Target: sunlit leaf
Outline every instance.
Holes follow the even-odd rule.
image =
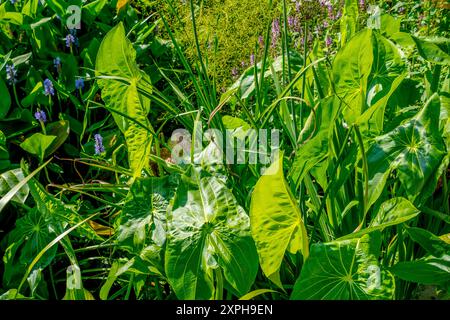
[[[256,249],[250,234],[250,219],[243,209],[238,205],[235,198],[222,181],[215,177],[206,175],[202,176],[191,167],[186,176],[184,176],[175,196],[173,206],[168,218],[168,233],[165,260],[165,268],[168,279],[179,299],[211,299],[214,295],[214,269],[220,268],[223,273],[227,283],[241,296],[247,293],[255,278],[258,266]]]
[[[281,154],[277,160],[268,168],[265,174],[260,178],[253,191],[250,210],[251,227],[252,235],[255,241],[257,248],[261,267],[265,275],[279,286],[282,287],[279,277],[279,273],[282,261],[286,251],[293,253],[300,251],[306,260],[309,253],[308,240],[304,223],[297,203],[290,191],[283,172],[283,157]]]
[[[295,285],[290,299],[298,300],[371,300],[380,299],[385,300],[394,298],[395,288],[394,278],[391,273],[379,265],[378,260],[380,254],[381,238],[378,232],[357,239],[320,243],[312,245],[310,256],[302,268],[300,276]]]

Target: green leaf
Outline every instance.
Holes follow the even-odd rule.
[[[110,109],[115,110],[129,117],[129,119],[117,113],[113,112],[113,116],[119,128],[124,135],[127,143],[129,164],[135,177],[141,175],[141,170],[148,167],[149,159],[151,148],[152,136],[148,128],[152,130],[151,125],[147,117],[150,107],[150,101],[138,93],[138,88],[151,93],[152,89],[149,78],[144,72],[139,69],[135,61],[136,53],[132,46],[131,42],[125,37],[125,32],[122,22],[107,33],[101,44],[97,55],[96,64],[96,74],[99,86],[102,90],[102,98]]]
[[[308,256],[309,252],[308,241],[306,231],[297,202],[291,193],[283,173],[283,155],[280,154],[278,160],[277,158],[258,181],[253,191],[252,196],[250,210],[251,227],[252,235],[255,241],[258,252],[261,267],[265,275],[280,287],[282,287],[279,277],[279,273],[282,261],[286,251],[293,253],[301,251],[305,260]]]
[[[429,285],[446,285],[450,284],[450,255],[446,254],[438,258],[433,256],[428,256],[418,260],[407,262],[399,262],[390,269],[396,276],[404,280]]]
[[[166,239],[166,218],[169,202],[173,197],[178,181],[174,176],[167,176],[162,178],[158,178],[154,177],[142,179],[136,179],[131,188],[126,200],[122,211],[118,218],[117,241],[120,247],[135,255],[135,263],[134,267],[138,269],[143,273],[164,274],[163,255],[163,249]]]
[[[81,271],[78,265],[72,265],[67,268],[66,292],[62,300],[95,300],[91,293],[83,287],[82,280]]]
[[[8,113],[9,110],[11,105],[11,98],[8,89],[6,85],[2,79],[0,79],[0,119],[4,119]]]
[[[392,16],[388,14],[382,14],[381,19],[380,32],[384,35],[389,37],[390,36],[400,31],[401,19],[395,18]]]
[[[118,261],[114,261],[111,267],[107,278],[100,290],[99,296],[101,300],[107,300],[108,298],[109,292],[112,286],[116,280],[119,276],[127,271],[131,266],[133,262],[132,260],[124,262],[123,262],[119,260]]]
[[[371,222],[369,226],[365,228],[360,231],[350,234],[338,239],[341,240],[354,238],[358,238],[365,234],[373,232],[378,230],[382,230],[387,227],[399,224],[410,220],[416,217],[420,212],[420,211],[411,204],[411,202],[406,199],[400,197],[387,200],[381,205],[379,210],[377,214]]]
[[[255,279],[258,267],[256,249],[250,234],[250,219],[243,209],[237,203],[232,193],[228,190],[223,181],[215,177],[208,176],[204,173],[195,172],[191,166],[186,175],[182,177],[182,182],[178,188],[174,200],[172,209],[168,216],[168,231],[165,260],[165,269],[167,277],[176,294],[179,299],[212,299],[214,295],[214,288],[213,269],[221,268],[228,284],[235,290],[237,295],[241,296],[248,292]]]
[[[356,239],[313,244],[311,250],[310,256],[302,268],[299,279],[295,283],[291,298],[295,300],[357,300],[394,299],[395,285],[394,278],[391,273],[379,266],[378,259],[380,252],[381,240],[380,233],[375,233]]]
[[[59,120],[61,121],[53,122],[46,126],[46,131],[48,135],[57,137],[54,140],[51,144],[46,150],[45,154],[45,158],[57,151],[60,146],[64,144],[64,143],[68,137],[70,132],[69,121],[65,120]]]
[[[416,44],[419,53],[422,57],[428,61],[438,64],[446,65],[450,65],[450,55],[441,50],[437,45],[431,42],[417,38],[418,37],[412,37]]]
[[[418,53],[426,60],[433,63],[444,65],[450,65],[450,56],[445,51],[441,50],[439,46],[429,41],[415,37],[407,33],[403,32],[398,32],[390,36],[392,39],[401,46],[405,48],[417,48]]]
[[[277,293],[277,291],[269,289],[257,289],[241,297],[239,300],[250,300],[256,297],[257,296],[267,293]]]
[[[19,168],[15,169],[5,172],[0,175],[0,196],[3,197],[7,192],[20,183],[24,178],[23,171]],[[11,200],[23,204],[26,200],[29,194],[29,187],[25,184],[16,193]]]
[[[365,102],[368,81],[374,59],[372,44],[372,30],[366,29],[357,34],[347,43],[337,53],[333,63],[333,73],[336,95],[344,101],[344,108],[343,112],[345,120],[350,124],[354,123],[359,116],[366,109]]]
[[[439,257],[449,252],[450,252],[450,245],[432,233],[424,229],[414,227],[406,228],[406,231],[412,239],[416,242],[422,247],[430,254],[436,257]]]
[[[358,8],[358,4],[356,0],[345,0],[342,17],[341,16],[340,22],[341,40],[341,44],[344,45],[356,32],[357,25],[358,19],[358,14],[359,10]]]
[[[38,253],[50,242],[54,239],[56,235],[55,231],[52,227],[51,218],[48,214],[42,213],[36,208],[34,208],[21,218],[16,221],[16,226],[8,235],[8,243],[10,244],[6,251],[4,256],[5,270],[3,277],[3,284],[9,286],[18,283],[25,272],[28,266]],[[56,245],[43,255],[36,266],[38,268],[44,268],[49,265],[55,256],[57,249]]]
[[[306,122],[304,127],[299,136],[299,139],[304,143],[298,147],[295,158],[290,169],[289,175],[297,186],[308,172],[327,157],[328,151],[328,144],[330,133],[334,128],[334,121],[338,113],[340,108],[338,99],[332,98],[323,99],[315,110],[309,117]]]
[[[35,133],[30,137],[20,144],[20,147],[26,151],[38,157],[41,162],[43,161],[46,151],[57,137],[53,136],[46,135],[39,133]]]
[[[446,153],[445,146],[439,131],[439,117],[440,111],[439,98],[436,93],[430,99],[425,106],[416,116],[402,124],[387,134],[377,137],[367,153],[367,158],[369,170],[369,204],[373,204],[378,198],[384,188],[389,174],[395,169],[405,191],[411,201],[415,200],[423,190],[428,194],[433,191],[440,173],[437,171]]]
[[[42,185],[38,181],[33,178],[28,183],[32,197],[36,203],[36,206],[40,213],[45,216],[50,216],[53,218],[52,223],[52,228],[56,231],[62,231],[62,225],[67,225],[72,226],[83,221],[83,217],[78,212],[77,208],[66,204],[52,195],[48,193]],[[101,239],[87,223],[83,223],[73,234],[80,236],[92,239]]]
[[[389,40],[380,35],[379,33],[367,29],[360,32],[349,41],[337,54],[333,64],[333,72],[335,83],[335,90],[339,98],[343,100],[344,104],[343,115],[348,124],[352,124],[356,122],[360,116],[364,114],[366,110],[370,110],[370,117],[359,119],[359,123],[363,120],[367,121],[371,120],[377,127],[380,132],[383,123],[384,109],[390,96],[398,86],[405,75],[405,67],[400,50]],[[376,112],[376,116],[372,115]]]

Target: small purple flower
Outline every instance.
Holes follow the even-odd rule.
[[[328,17],[333,20],[335,19],[335,17],[333,13],[333,7],[331,3],[328,3],[327,5]]]
[[[255,55],[252,53],[250,56],[250,64],[252,67],[255,63]]]
[[[295,3],[296,11],[299,12],[300,12],[301,5],[301,1],[296,1]]]
[[[45,79],[43,83],[44,87],[44,93],[46,96],[51,95],[53,96],[55,93],[52,81],[51,80],[47,78],[48,79]]]
[[[244,61],[241,62],[241,67],[245,68],[246,66],[246,62]]]
[[[6,65],[6,78],[8,82],[12,85],[16,83],[17,83],[17,70],[16,70],[14,65],[12,64],[10,65]]]
[[[405,7],[402,6],[398,8],[398,10],[399,14],[403,14],[405,11]]]
[[[327,47],[330,47],[331,46],[333,42],[331,37],[329,36],[327,36],[325,42]]]
[[[35,114],[34,117],[35,115],[36,120],[37,120],[44,123],[47,121],[46,113],[42,110],[40,110],[38,109]]]
[[[280,26],[280,24],[279,19],[274,19],[272,23],[272,47],[275,47],[277,43],[281,33]]]
[[[68,34],[65,39],[66,43],[66,47],[70,48],[74,44],[76,44],[76,39],[74,35],[70,34]]]
[[[75,80],[75,85],[76,89],[83,89],[84,87],[84,80],[83,78],[79,78]]]
[[[295,17],[291,16],[289,16],[288,19],[288,25],[291,29],[292,28],[295,26]]]
[[[364,9],[365,5],[365,0],[359,0],[359,5],[361,9]]]
[[[103,138],[100,134],[96,134],[94,135],[95,145],[95,153],[96,155],[100,155],[101,153],[105,152],[105,149],[103,145]]]
[[[231,72],[233,77],[236,78],[238,75],[238,69],[235,67],[234,67]]]
[[[264,40],[262,35],[259,35],[258,40],[258,41],[260,48],[264,48]]]
[[[329,27],[329,25],[328,21],[324,20],[323,23],[323,28],[325,29]]]

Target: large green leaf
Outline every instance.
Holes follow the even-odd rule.
[[[333,63],[333,74],[336,94],[344,103],[344,108],[343,112],[345,118],[348,123],[354,123],[366,108],[365,104],[365,100],[367,89],[367,85],[374,58],[372,46],[372,30],[366,29],[357,34],[347,43],[343,46],[341,50],[337,53]]]
[[[435,94],[420,112],[416,116],[402,124],[392,131],[386,134],[376,138],[373,144],[367,152],[367,158],[369,170],[369,204],[373,204],[377,199],[383,190],[390,172],[395,169],[405,191],[410,200],[414,201],[422,191],[429,193],[433,191],[439,175],[436,171],[439,167],[446,153],[445,146],[439,131],[439,116],[440,112],[439,97]]]
[[[47,150],[52,144],[57,137],[50,135],[46,135],[39,133],[35,133],[30,137],[20,144],[21,148],[30,153],[38,157],[42,163],[45,156]]]
[[[416,217],[420,212],[420,211],[411,204],[411,202],[406,199],[400,197],[387,200],[381,205],[379,210],[377,214],[371,222],[369,226],[359,231],[345,236],[340,238],[340,240],[355,238],[361,237],[362,235],[379,230],[383,230],[384,228],[402,223],[412,219]]]
[[[214,269],[220,268],[223,273],[228,284],[235,290],[237,295],[241,296],[248,292],[255,279],[258,267],[256,248],[250,234],[250,219],[243,209],[237,203],[232,193],[228,190],[223,181],[218,178],[199,173],[191,167],[183,178],[174,198],[173,207],[168,217],[168,229],[165,260],[165,269],[167,277],[176,294],[179,299],[211,299],[214,295]]]
[[[437,285],[441,284],[446,285],[450,285],[450,255],[447,253],[440,257],[428,256],[414,261],[404,262],[399,262],[390,269],[396,276],[404,280],[424,284],[433,285]]]
[[[446,253],[450,252],[450,245],[437,236],[430,232],[424,229],[413,227],[405,229],[410,237],[422,247],[430,254],[436,257],[439,257],[446,254]]]
[[[176,183],[174,177],[167,176],[163,178],[152,177],[148,178],[138,179],[133,183],[123,209],[118,218],[118,224],[117,239],[121,246],[131,252],[139,252],[147,246],[154,243],[160,246],[164,246],[165,238],[167,209],[175,191]]]
[[[381,238],[379,233],[373,233],[357,239],[320,243],[312,245],[310,256],[303,266],[300,276],[295,285],[290,299],[339,300],[361,300],[394,299],[395,285],[394,278],[389,271],[383,269],[379,266],[378,259],[380,252]]]
[[[13,284],[17,285],[31,262],[42,249],[57,236],[49,214],[42,213],[36,208],[34,208],[23,217],[16,221],[16,226],[8,235],[8,241],[9,245],[3,258],[5,265],[5,271],[3,277],[3,284],[8,287]],[[44,254],[36,266],[36,268],[44,268],[52,261],[56,253],[57,246],[54,246]]]
[[[122,23],[110,30],[103,40],[98,51],[96,62],[96,75],[99,77],[97,81],[102,91],[102,98],[105,102],[107,107],[120,113],[113,112],[113,116],[119,128],[124,134],[128,148],[128,152],[129,164],[135,176],[140,176],[142,169],[148,167],[152,138],[152,134],[148,131],[151,125],[147,117],[150,107],[150,101],[138,93],[138,88],[142,88],[149,94],[152,90],[149,77],[142,71],[138,67],[135,61],[136,53],[132,46],[131,42],[125,37],[125,31]]]
[[[295,199],[291,193],[283,174],[283,157],[281,153],[279,158],[274,161],[257,183],[252,194],[250,213],[252,235],[255,241],[257,248],[261,267],[265,275],[279,286],[282,287],[279,277],[279,273],[281,264],[286,251],[293,253],[301,251],[305,260],[309,253],[308,240],[305,226],[302,219],[300,211]]]
[[[401,56],[401,52],[392,42],[377,32],[367,29],[360,32],[351,39],[337,54],[333,64],[333,74],[335,82],[335,91],[339,98],[343,100],[344,104],[343,114],[346,121],[350,124],[357,122],[367,121],[374,117],[373,121],[377,126],[379,131],[382,126],[384,109],[390,96],[399,85],[405,74],[405,66]],[[358,119],[366,110],[370,110],[371,117]],[[377,111],[375,116],[371,115]]]

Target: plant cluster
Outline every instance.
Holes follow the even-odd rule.
[[[449,163],[450,157],[449,44],[445,6],[438,2],[381,2],[376,6],[361,0],[257,2],[269,9],[238,49],[240,27],[232,21],[244,21],[249,28],[261,11],[246,12],[254,18],[239,20],[242,8],[255,2],[184,1],[150,4],[125,1],[27,0],[0,3],[0,209],[1,299],[320,299],[423,299],[430,291],[432,298],[449,299],[450,253]],[[230,69],[230,86],[223,86],[213,66],[227,37],[237,49],[230,60],[223,55],[222,73],[230,62],[248,57],[245,63]],[[413,23],[412,18],[425,13],[424,23]],[[208,33],[220,26],[225,37]],[[215,55],[211,56],[207,44],[212,39]],[[237,16],[225,24],[220,19]],[[210,23],[218,11],[218,21]]]

